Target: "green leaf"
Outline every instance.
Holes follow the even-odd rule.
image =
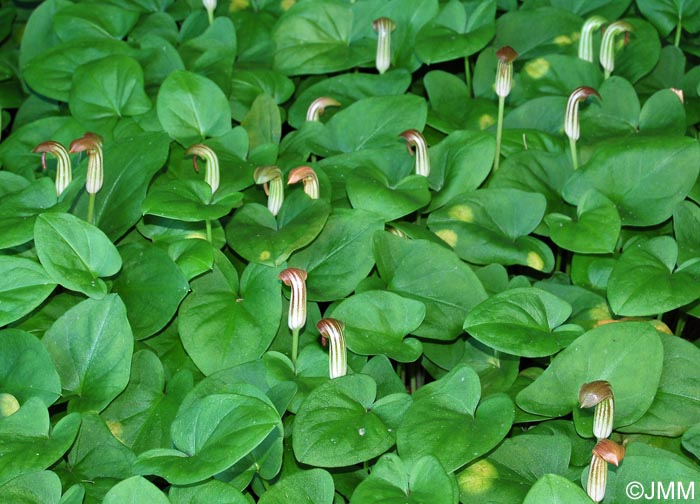
[[[67,415],[51,427],[48,410],[39,398],[30,398],[16,413],[0,420],[0,485],[19,475],[41,471],[49,467],[66,453],[75,440],[81,421],[80,415],[75,413]]]
[[[53,291],[56,285],[41,265],[35,261],[26,258],[0,255],[0,326],[4,326],[24,316],[40,305]]]
[[[185,280],[189,280],[205,272],[211,270],[214,258],[213,246],[205,240],[194,238],[187,238],[180,240],[175,240],[167,246],[167,251],[169,256],[183,272]]]
[[[258,96],[264,94],[270,96],[277,105],[281,104],[288,100],[294,92],[294,84],[291,79],[277,72],[267,69],[234,69],[231,86],[232,90],[230,100],[234,119],[240,121],[246,114]]]
[[[555,357],[541,376],[517,395],[517,405],[530,413],[551,417],[563,416],[578,408],[578,391],[583,384],[596,380],[608,380],[615,394],[615,427],[621,427],[630,424],[642,417],[651,405],[659,383],[663,360],[663,349],[659,335],[650,323],[644,322],[620,322],[601,326],[585,333]],[[638,373],[641,368],[645,373]]]
[[[55,187],[51,180],[47,178],[42,178],[19,191],[7,195],[0,199],[0,248],[5,249],[25,244],[33,239],[36,216],[56,205],[57,201]]]
[[[399,454],[405,460],[414,461],[426,455],[433,455],[438,459],[446,471],[453,471],[487,452],[502,440],[511,428],[514,413],[512,401],[504,394],[492,395],[480,402],[480,386],[478,377],[475,371],[465,365],[459,365],[439,380],[422,387],[414,394],[414,402],[407,412],[397,432],[397,446]]]
[[[82,65],[75,71],[69,99],[70,112],[86,127],[100,133],[109,135],[121,117],[144,114],[151,109],[151,102],[144,90],[143,70],[136,60],[124,55],[113,55]]]
[[[399,134],[408,129],[424,130],[427,113],[427,103],[421,98],[414,95],[408,95],[370,97],[357,101],[334,115],[327,123],[316,141],[326,157],[331,154],[350,152],[395,145]]]
[[[333,479],[329,473],[325,470],[316,468],[311,470],[298,472],[283,478],[272,486],[262,496],[259,501],[260,504],[286,504],[293,502],[296,504],[332,504],[334,501],[334,484]]]
[[[419,59],[428,64],[441,62],[469,56],[481,49],[489,42],[495,33],[496,0],[477,2],[473,1],[463,3],[457,0],[451,0],[443,5],[438,15],[432,18],[418,33],[415,46]]]
[[[114,241],[119,238],[138,222],[142,215],[141,206],[151,179],[164,165],[168,155],[169,145],[168,137],[162,132],[156,133],[145,133],[107,143],[104,150],[105,171],[103,189],[96,195],[95,216],[97,226]],[[82,192],[74,210],[79,215],[87,215],[88,195]]]
[[[444,241],[453,247],[458,256],[470,262],[480,264],[498,263],[507,265],[514,264],[526,265],[538,271],[551,271],[554,265],[553,254],[547,245],[529,235],[541,221],[546,207],[546,200],[542,195],[513,189],[479,189],[468,194],[460,195],[452,200],[444,207],[432,213],[428,219],[428,227]]]
[[[179,52],[186,67],[190,71],[213,81],[226,95],[230,95],[232,70],[237,51],[237,44],[236,31],[233,23],[228,16],[217,16],[201,35],[190,39],[180,45]]]
[[[158,117],[165,131],[174,139],[186,147],[209,137],[221,136],[231,129],[231,113],[227,98],[218,86],[206,78],[187,71],[177,71],[170,74],[162,84],[159,90],[157,98],[157,107]]]
[[[297,191],[292,193],[284,202],[276,218],[265,206],[255,203],[248,203],[239,209],[226,227],[227,240],[235,252],[251,262],[274,266],[278,266],[288,259],[292,252],[308,244],[321,232],[330,211],[329,203],[320,199],[312,200],[305,193]]]
[[[20,504],[58,504],[61,497],[61,482],[58,476],[54,472],[48,471],[42,471],[20,475],[0,487],[0,493],[5,501]]]
[[[380,455],[394,445],[394,435],[391,430],[372,408],[376,395],[376,383],[369,376],[356,374],[333,379],[319,386],[310,393],[297,413],[293,429],[293,445],[295,457],[302,463],[323,467],[344,467],[368,460]]]
[[[697,365],[700,360],[700,349],[689,342],[674,336],[662,334],[661,337],[664,348],[664,359],[659,386],[652,404],[645,414],[634,423],[619,430],[625,432],[644,433],[672,437],[678,437],[695,424],[700,422],[700,397],[698,385],[700,381],[700,371]]]
[[[526,99],[534,99],[538,97],[550,95],[567,96],[575,89],[580,86],[586,86],[598,89],[603,79],[603,75],[597,62],[593,63],[570,55],[553,54],[530,60],[524,64],[521,71],[518,75],[519,81],[513,91],[515,93],[522,93]]]
[[[234,208],[240,204],[243,198],[243,193],[229,190],[225,187],[221,187],[212,195],[210,184],[202,180],[183,180],[178,179],[154,185],[147,195],[142,204],[143,215],[151,215],[189,222],[194,222],[217,219],[226,215]]]
[[[352,171],[347,180],[347,193],[353,207],[373,212],[381,216],[387,221],[392,221],[415,211],[427,205],[430,200],[430,194],[428,188],[428,179],[421,175],[409,175],[394,184],[388,178],[379,168],[370,165]]]
[[[412,362],[418,359],[422,352],[422,346],[419,340],[404,337],[418,328],[425,317],[425,306],[421,302],[405,298],[387,291],[367,291],[350,297],[344,300],[332,310],[328,316],[341,320],[345,323],[346,346],[352,351],[361,355],[384,355],[399,362]]]
[[[298,129],[305,124],[307,111],[312,102],[319,97],[324,96],[332,97],[338,101],[342,107],[346,107],[355,102],[371,96],[387,96],[404,94],[410,85],[410,75],[407,71],[400,69],[388,71],[384,74],[377,75],[362,73],[348,73],[325,78],[312,84],[307,88],[303,89],[289,109],[287,118],[290,125]],[[339,109],[334,107],[328,107],[321,118],[324,123]]]
[[[674,232],[678,246],[678,258],[677,263],[682,264],[696,257],[700,257],[700,207],[696,204],[687,200],[679,203],[674,210],[673,216]]]
[[[0,389],[3,393],[12,394],[20,403],[24,403],[33,397],[39,398],[46,407],[51,406],[61,395],[61,381],[51,358],[39,339],[26,332],[15,329],[6,329],[0,333],[0,341],[2,345],[3,351],[0,355]]]
[[[335,208],[318,236],[305,248],[292,254],[289,260],[289,265],[306,271],[308,276],[306,283],[308,300],[317,301],[331,301],[345,297],[355,289],[360,281],[366,277],[374,265],[374,260],[371,249],[372,237],[376,231],[383,229],[383,219],[371,213],[355,209]]]
[[[168,256],[166,252],[148,243],[128,243],[118,248],[123,260],[124,268],[113,284],[113,291],[120,295],[127,309],[127,314],[135,339],[143,339],[154,334],[165,326],[174,315],[180,303],[190,288],[180,269]]]
[[[577,209],[577,221],[568,216],[557,213],[547,214],[545,218],[552,241],[560,247],[574,252],[592,254],[611,253],[616,249],[621,227],[621,221],[616,207],[609,199],[596,191],[592,190],[584,195],[579,202]]]
[[[673,238],[665,236],[643,240],[639,240],[624,250],[620,258],[614,266],[608,282],[608,300],[613,311],[619,315],[631,316],[646,315],[654,315],[675,309],[696,300],[700,295],[700,263],[696,260],[692,260],[679,268],[675,268],[678,252],[678,248]]]
[[[123,41],[100,37],[89,37],[65,42],[48,48],[29,61],[23,70],[23,76],[29,86],[36,92],[46,97],[68,103],[73,81],[73,76],[78,68],[84,64],[110,56],[120,55],[131,56],[134,50]]]
[[[653,23],[662,36],[667,36],[674,28],[682,26],[683,30],[692,33],[700,32],[700,23],[697,16],[700,15],[700,5],[695,2],[687,0],[637,0],[637,4],[640,11],[647,19]]]
[[[695,141],[686,137],[639,137],[632,139],[613,140],[599,146],[591,157],[569,180],[564,191],[566,200],[577,204],[589,189],[594,188],[616,204],[623,226],[649,226],[658,224],[671,217],[674,208],[689,192],[700,171],[700,149]]]
[[[170,483],[182,485],[194,483],[204,480],[228,468],[260,444],[273,429],[282,427],[279,415],[270,403],[249,395],[233,394],[217,394],[206,396],[188,407],[180,410],[171,428],[174,449],[158,449],[146,451],[138,457],[134,470],[141,474],[154,474],[164,478]]]
[[[110,294],[99,300],[87,299],[70,309],[54,323],[46,333],[42,341],[52,357],[61,380],[64,397],[69,399],[68,411],[78,411],[103,410],[126,386],[129,379],[130,363],[133,346],[133,336],[127,319],[125,306],[116,294]]]
[[[528,493],[524,500],[524,504],[536,504],[544,502],[555,504],[587,504],[591,501],[582,488],[573,483],[563,476],[552,474],[542,476]]]
[[[273,64],[274,69],[287,75],[320,74],[340,71],[371,62],[375,56],[376,40],[361,38],[353,22],[352,6],[324,0],[312,4],[304,3],[296,4],[283,15],[276,26],[272,37],[276,47]]]
[[[571,306],[560,298],[540,289],[530,287],[512,289],[488,298],[470,311],[464,324],[464,329],[477,340],[497,350],[511,354],[527,357],[542,357],[555,353],[563,346],[554,329],[566,321],[571,313]]]
[[[413,240],[403,239],[383,232],[375,234],[373,249],[378,271],[387,285],[387,289],[403,296],[423,302],[426,308],[426,316],[420,327],[412,332],[417,336],[448,341],[453,340],[463,331],[462,326],[468,311],[486,298],[486,293],[480,281],[469,266],[463,262],[451,251],[439,245],[423,240]]]
[[[613,135],[618,136],[625,136],[636,132],[639,125],[640,105],[635,89],[628,81],[620,77],[612,76],[603,82],[601,86],[597,88],[601,98],[589,100],[588,106],[581,107],[580,118],[581,138],[590,142],[593,139],[606,139]]]
[[[428,455],[419,459],[412,464],[407,464],[396,455],[391,453],[382,456],[372,469],[370,475],[359,484],[352,495],[351,502],[355,504],[368,504],[391,503],[420,504],[426,502],[430,502],[434,504],[451,504],[456,503],[456,498],[453,481],[443,468],[437,458]]]
[[[467,193],[477,189],[490,173],[495,152],[495,144],[491,134],[471,131],[455,131],[429,150],[431,169],[428,179],[431,187],[437,191],[431,201],[429,211],[439,208],[461,193]]]
[[[151,482],[140,476],[134,476],[118,483],[106,494],[103,503],[106,504],[122,504],[126,502],[137,504],[170,504],[169,499]]]
[[[184,397],[192,389],[192,377],[188,371],[180,371],[170,378],[166,388],[164,368],[157,356],[148,350],[141,350],[134,354],[131,366],[131,377],[127,387],[104,411],[102,415],[119,441],[138,453],[150,449],[170,447],[170,426]]]
[[[203,275],[191,283],[192,293],[185,299],[179,311],[178,325],[183,344],[194,361],[205,375],[248,361],[260,358],[272,341],[277,331],[282,314],[281,285],[275,269],[260,264],[250,264],[243,272],[239,286],[238,275],[233,267],[223,255],[216,252],[213,271]]]
[[[264,94],[260,94],[253,102],[248,112],[242,120],[241,125],[247,131],[250,141],[250,148],[251,150],[259,146],[267,144],[279,144],[282,130],[282,123],[279,110],[274,99],[270,95]]]
[[[121,258],[116,248],[109,239],[101,230],[70,214],[60,213],[45,213],[36,218],[34,238],[39,259],[46,270],[56,282],[69,289],[78,291],[95,298],[103,298],[106,294],[109,288],[101,278],[116,274],[122,266]]]
[[[180,487],[175,486],[171,486],[168,494],[171,504],[201,504],[217,502],[223,504],[248,504],[248,501],[242,493],[231,485],[215,479],[212,479],[200,484]]]
[[[665,89],[658,91],[648,98],[641,110],[640,115],[639,123],[640,132],[644,134],[667,135],[684,136],[686,128],[686,115],[683,102],[676,94],[669,89]]]
[[[64,42],[84,38],[105,38],[119,40],[125,38],[136,23],[139,17],[138,13],[115,5],[105,4],[96,4],[88,8],[78,5],[69,5],[60,9],[54,16],[54,28],[59,38]]]
[[[625,78],[632,83],[636,83],[641,78],[650,73],[654,68],[659,60],[661,52],[661,45],[658,32],[651,24],[638,18],[626,18],[625,21],[629,22],[633,28],[628,44],[615,54],[615,68],[614,73]]]

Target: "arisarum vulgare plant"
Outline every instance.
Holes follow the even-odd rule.
[[[601,502],[605,497],[607,482],[608,463],[611,463],[618,467],[625,454],[625,447],[609,439],[602,439],[596,444],[592,452],[592,459],[590,464],[587,482],[587,492],[590,498],[595,502]]]
[[[299,332],[304,326],[306,322],[307,307],[306,304],[306,287],[305,282],[307,278],[307,272],[301,269],[295,268],[287,268],[280,273],[279,277],[285,285],[291,287],[291,291],[288,318],[288,326],[292,333],[292,347],[291,358],[296,370],[296,365],[299,343]]]
[[[57,196],[60,196],[70,183],[72,179],[71,161],[67,150],[61,143],[53,141],[46,141],[36,146],[33,150],[33,152],[42,154],[41,159],[43,170],[46,170],[46,153],[52,153],[57,159],[57,170],[55,184]]]
[[[197,160],[197,156],[206,160],[205,181],[211,188],[212,196],[217,190],[220,183],[220,174],[218,157],[214,151],[209,147],[201,143],[192,145],[186,150],[185,155],[193,155],[193,163],[195,171],[199,172],[199,166]],[[207,240],[212,243],[212,233],[211,220],[205,220],[206,228]]]
[[[590,96],[600,97],[599,93],[593,88],[586,86],[581,86],[573,91],[568,99],[565,117],[564,130],[569,139],[570,149],[574,170],[578,169],[578,163],[576,143],[580,136],[579,109],[579,104]]]
[[[496,149],[493,169],[497,172],[500,162],[500,157],[505,99],[510,93],[512,88],[513,62],[519,54],[510,46],[504,46],[498,50],[496,54],[498,59],[495,83],[495,91],[498,97],[498,112],[496,142]]]
[[[268,209],[273,215],[277,215],[284,201],[284,185],[281,170],[276,166],[263,166],[256,169],[254,173],[254,177],[256,184],[263,184],[268,198]]]
[[[303,165],[305,166],[300,166],[290,171],[288,175],[288,185],[296,184],[301,181],[303,185],[304,192],[312,199],[318,199],[320,195],[319,183],[317,174],[311,166]]]
[[[347,359],[344,332],[345,325],[342,321],[331,318],[324,318],[319,321],[316,326],[322,336],[328,340],[329,344],[329,376],[332,379],[347,375]]]
[[[597,380],[583,385],[579,392],[579,403],[581,408],[586,408],[595,407],[593,425],[593,434],[599,439],[604,439],[609,437],[612,432],[614,419],[614,397],[612,388],[609,382],[602,380]]]
[[[617,21],[608,25],[605,29],[602,40],[599,58],[604,71],[605,79],[609,78],[613,71],[615,66],[615,36],[624,32],[627,38],[629,33],[634,30],[631,24],[625,21]]]
[[[89,132],[82,137],[71,142],[69,149],[69,153],[76,153],[86,151],[88,156],[88,163],[86,183],[86,190],[89,196],[88,204],[87,219],[89,223],[94,224],[95,195],[101,188],[103,184],[103,162],[102,139],[99,135]]]
[[[209,23],[210,24],[212,24],[214,20],[214,12],[217,6],[217,0],[202,0],[203,5],[205,8],[207,12]]]
[[[391,33],[396,27],[396,23],[391,19],[384,16],[373,21],[373,27],[378,36],[377,42],[376,61],[376,67],[379,73],[382,74],[386,72],[390,67],[391,63]]]
[[[309,106],[306,113],[306,122],[318,122],[325,111],[326,107],[333,106],[338,107],[342,104],[335,99],[328,97],[319,97],[312,102]]]
[[[427,177],[430,175],[430,162],[428,152],[427,143],[423,135],[418,131],[414,129],[407,130],[400,134],[407,142],[407,147],[410,154],[416,156],[415,173],[422,176]]]
[[[593,33],[602,27],[607,21],[605,18],[599,15],[594,15],[587,19],[584,23],[582,27],[579,42],[578,57],[583,60],[590,62],[594,62],[593,45]]]

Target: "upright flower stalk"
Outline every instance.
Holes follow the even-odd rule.
[[[421,133],[414,129],[409,129],[400,134],[407,142],[407,147],[410,154],[416,156],[415,171],[417,175],[428,177],[430,173],[430,162],[428,154],[427,142]]]
[[[622,21],[616,21],[606,27],[601,44],[600,57],[600,62],[604,70],[604,75],[605,79],[609,78],[614,69],[615,37],[621,33],[626,33],[626,37],[629,32],[633,31],[633,27],[628,22]]]
[[[579,394],[579,403],[581,408],[589,408],[595,406],[594,415],[593,432],[597,439],[604,439],[609,437],[612,432],[614,416],[614,395],[610,383],[603,380],[599,380],[584,384],[580,389]]]
[[[95,195],[101,188],[103,184],[103,162],[102,139],[99,135],[89,132],[78,139],[72,141],[69,148],[69,153],[74,153],[86,151],[88,156],[88,163],[86,185],[86,190],[89,196],[87,218],[88,223],[94,224],[94,217]]]
[[[213,23],[214,19],[214,12],[217,6],[217,0],[202,0],[203,5],[206,9],[210,25]]]
[[[61,143],[53,141],[46,141],[36,146],[33,150],[34,153],[42,153],[41,159],[43,170],[46,170],[46,154],[51,152],[57,159],[57,171],[55,183],[57,196],[60,196],[70,183],[72,179],[71,161],[68,152]]]
[[[579,42],[578,57],[583,60],[593,62],[593,33],[602,27],[606,20],[606,19],[599,15],[594,15],[585,21],[582,28]]]
[[[281,170],[276,166],[266,166],[255,169],[254,176],[256,184],[264,184],[265,191],[268,196],[268,208],[273,215],[277,216],[284,200],[284,185]]]
[[[320,191],[318,178],[312,167],[304,165],[291,170],[288,176],[288,185],[294,184],[302,181],[304,192],[312,199],[318,199],[320,195]]]
[[[325,112],[326,107],[333,106],[337,107],[341,105],[338,101],[332,98],[328,97],[319,97],[312,102],[309,106],[307,110],[306,117],[306,122],[317,122],[320,120],[320,116]]]
[[[342,321],[330,318],[324,318],[318,322],[316,326],[322,336],[330,341],[329,348],[329,375],[331,379],[337,378],[347,374],[347,360],[344,333],[345,325]]]
[[[391,48],[390,43],[391,37],[391,33],[396,27],[396,23],[388,17],[381,17],[373,21],[373,27],[378,35],[376,59],[376,68],[381,75],[389,69],[391,62]]]
[[[494,165],[494,171],[498,170],[500,162],[500,157],[502,133],[502,127],[505,103],[505,99],[510,93],[512,86],[513,62],[518,56],[517,52],[509,46],[504,46],[496,52],[498,59],[495,87],[495,91],[499,99],[495,158]]]
[[[607,439],[603,439],[597,443],[592,452],[592,458],[589,470],[587,482],[587,493],[594,502],[600,502],[604,499],[606,489],[608,464],[612,463],[617,467],[624,457],[625,452],[625,448],[611,440]]]
[[[298,353],[299,333],[300,329],[305,325],[307,309],[306,306],[306,287],[305,282],[307,278],[307,273],[303,270],[295,268],[289,268],[282,271],[279,275],[280,280],[287,286],[291,287],[291,292],[288,319],[288,326],[292,333],[292,353],[291,358],[296,371],[296,362]]]
[[[218,158],[215,152],[209,147],[201,143],[190,146],[185,153],[185,155],[192,155],[195,172],[199,172],[199,167],[197,161],[198,156],[206,160],[205,182],[210,186],[212,195],[216,192],[220,183],[220,174]],[[211,220],[205,219],[207,239],[211,244],[212,240],[212,233]]]
[[[578,169],[578,164],[576,143],[580,136],[579,113],[579,103],[592,95],[601,98],[595,89],[585,86],[581,86],[573,91],[568,100],[565,118],[564,130],[569,139],[572,161],[574,170]]]

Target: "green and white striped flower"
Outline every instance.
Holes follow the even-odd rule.
[[[306,117],[306,122],[318,122],[321,115],[325,112],[325,108],[331,106],[337,107],[341,105],[338,101],[332,98],[328,97],[319,97],[313,101],[310,105],[307,110]]]
[[[604,70],[606,80],[610,76],[614,69],[615,39],[616,35],[622,33],[626,33],[626,35],[633,30],[632,25],[624,21],[617,21],[607,26],[604,32],[600,52],[600,62]]]
[[[378,36],[376,59],[376,67],[380,74],[384,73],[389,69],[391,62],[391,33],[396,27],[396,23],[388,17],[381,17],[373,21],[373,29],[377,32]]]
[[[428,153],[427,142],[421,133],[414,129],[409,129],[400,134],[407,142],[407,147],[410,154],[414,155],[413,147],[415,149],[416,162],[415,169],[416,174],[428,177],[430,173],[430,162]]]
[[[581,408],[589,408],[595,406],[593,426],[593,432],[597,439],[604,439],[609,437],[612,432],[614,416],[614,395],[610,383],[603,380],[599,380],[584,384],[580,389],[579,394],[579,403]]]
[[[604,499],[606,490],[608,462],[618,466],[624,457],[625,452],[625,448],[611,440],[607,439],[603,439],[597,443],[592,452],[592,458],[589,470],[587,482],[587,493],[594,502],[600,502]]]
[[[504,98],[508,96],[512,88],[513,62],[519,54],[510,46],[504,46],[496,52],[498,60],[495,87],[495,92],[499,97]]]
[[[304,165],[306,166],[300,166],[291,170],[288,176],[288,185],[294,184],[300,181],[303,183],[304,192],[312,199],[318,199],[320,195],[320,191],[318,178],[312,167]]]
[[[33,152],[42,154],[41,160],[43,169],[46,170],[46,154],[51,152],[57,159],[57,171],[55,183],[57,196],[60,196],[70,183],[72,179],[71,161],[68,152],[63,145],[58,142],[52,141],[46,141],[36,146],[33,150]]]
[[[96,194],[101,188],[103,184],[103,162],[102,139],[99,135],[88,132],[82,137],[71,142],[69,149],[69,153],[76,153],[86,151],[88,156],[88,163],[86,185],[86,190],[88,194]]]
[[[276,216],[279,212],[284,200],[284,185],[281,170],[276,166],[265,166],[256,168],[254,173],[254,177],[256,184],[263,184],[265,191],[268,196],[268,208],[272,214]]]
[[[319,321],[316,326],[322,336],[330,342],[329,359],[329,374],[331,379],[337,378],[347,374],[347,360],[344,333],[345,326],[343,322],[332,318],[324,318]]]
[[[197,161],[198,156],[206,160],[205,182],[210,185],[212,193],[213,195],[218,188],[220,183],[220,174],[218,157],[214,151],[209,147],[203,144],[194,144],[187,149],[184,155],[193,155],[193,162],[195,171],[199,172],[199,167]]]
[[[288,326],[290,330],[297,331],[304,327],[306,320],[307,309],[306,302],[306,289],[305,282],[307,278],[307,272],[297,268],[287,268],[280,273],[279,277],[285,285],[291,287],[291,292],[288,319]]]
[[[590,96],[600,97],[599,93],[593,88],[586,86],[581,86],[572,92],[568,100],[566,112],[564,129],[566,134],[571,140],[576,141],[580,138],[579,112],[579,103],[585,100]]]
[[[603,17],[599,15],[594,15],[586,20],[583,25],[581,32],[579,43],[578,57],[583,60],[593,62],[593,33],[600,28],[608,21]]]

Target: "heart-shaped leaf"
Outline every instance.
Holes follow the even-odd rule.
[[[525,497],[524,504],[536,504],[546,502],[553,504],[586,504],[590,502],[590,498],[586,494],[583,489],[570,481],[570,480],[563,476],[552,474],[548,474],[540,478],[530,490]]]
[[[20,318],[30,312],[44,301],[53,291],[56,285],[41,265],[35,261],[25,258],[1,255],[0,260],[0,326],[3,326]]]
[[[262,495],[259,501],[260,504],[287,504],[291,502],[302,504],[332,504],[334,497],[334,485],[332,476],[326,471],[322,469],[310,469],[312,470],[298,472],[283,478]]]
[[[140,476],[134,476],[118,483],[108,491],[103,500],[103,504],[119,504],[127,502],[135,504],[170,504],[169,499],[152,483],[146,479]]]
[[[242,193],[221,187],[212,196],[211,187],[207,183],[201,180],[175,180],[159,184],[151,189],[141,205],[144,216],[148,214],[188,222],[211,220],[217,219],[226,215],[242,201],[243,197]]]
[[[60,213],[45,213],[36,218],[34,238],[39,259],[50,276],[58,283],[69,289],[78,291],[95,298],[103,298],[106,294],[109,288],[100,277],[107,277],[115,274],[122,268],[122,260],[116,248],[109,239],[101,230],[70,214]]]

